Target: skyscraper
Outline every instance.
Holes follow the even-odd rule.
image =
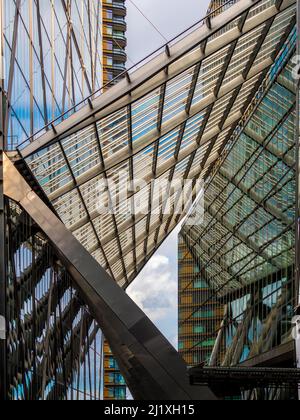
[[[181,245],[179,254],[180,310],[179,328],[181,351],[190,365],[203,363],[213,366],[262,365],[274,367],[294,366],[295,358],[292,334],[292,320],[297,302],[295,272],[295,204],[296,200],[295,143],[295,124],[296,84],[292,77],[293,69],[291,59],[295,51],[295,34],[292,33],[273,67],[261,85],[258,95],[246,111],[239,128],[233,135],[230,144],[221,149],[220,158],[206,182],[204,193],[204,218],[197,223],[184,225],[180,234]],[[259,393],[266,398],[283,398],[289,396],[277,389],[260,389]],[[192,330],[196,318],[201,324],[201,335]],[[200,296],[195,289],[195,281],[200,283]],[[211,318],[200,316],[209,310]],[[186,290],[190,290],[191,297],[186,301]],[[211,300],[217,302],[217,311],[212,305]],[[182,276],[189,264],[189,274]],[[292,389],[290,397],[296,393]],[[200,359],[193,355],[200,354]]]
[[[126,68],[127,55],[125,50],[126,46],[126,11],[125,0],[119,0],[115,1],[109,0],[103,0],[103,83],[108,88],[119,81],[124,76],[124,72]],[[126,386],[125,381],[120,372],[117,362],[114,358],[108,343],[105,341],[103,346],[104,358],[104,399],[111,400],[126,400]]]
[[[126,67],[127,56],[125,51],[126,43],[126,19],[125,21],[126,11],[125,0],[103,0],[102,4],[103,12],[103,58],[103,83],[105,85],[113,80],[118,80],[119,75],[125,71]]]
[[[212,17],[213,15],[214,17],[218,15],[228,8],[233,4],[237,2],[239,0],[230,0],[232,1],[225,0],[211,0],[211,2],[209,6],[208,13],[212,13]]]

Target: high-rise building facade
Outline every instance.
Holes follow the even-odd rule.
[[[5,134],[4,150],[13,150],[40,130],[50,122],[63,115],[56,123],[70,115],[86,103],[85,99],[95,92],[101,93],[101,88],[114,79],[114,83],[125,68],[126,58],[126,44],[125,1],[93,0],[87,3],[83,0],[62,2],[54,0],[33,2],[29,0],[24,2],[3,1],[1,5],[1,18],[4,23],[2,33],[3,57],[1,76],[3,76],[2,90],[4,94],[3,104],[3,130]],[[83,377],[86,367],[82,367],[77,374],[78,380],[73,377],[71,386],[79,390],[73,390],[73,396],[78,394],[78,398],[100,398],[102,391],[94,381],[101,383],[106,376],[100,368],[93,373],[93,385]],[[100,355],[103,344],[99,329],[96,324],[90,336],[81,340],[95,340],[94,350]],[[45,275],[44,282],[41,286],[44,290],[41,295],[46,297],[51,265],[48,260],[41,269],[40,275]],[[58,398],[63,390],[54,385],[53,390],[47,389],[50,399],[54,396]],[[22,248],[15,251],[19,259],[27,258],[28,265],[33,255],[24,256]],[[91,362],[92,353],[85,357],[86,349],[81,356],[83,366]],[[126,397],[126,388],[121,376],[122,388],[114,394]],[[13,398],[22,398],[17,387],[10,396]],[[119,378],[120,372],[115,362],[114,376]],[[39,249],[41,240],[38,236],[33,239]],[[18,212],[18,208],[11,203],[12,212]],[[79,318],[78,308],[75,304],[74,313]],[[72,356],[76,365],[77,349]],[[27,246],[34,249],[34,245],[29,241]],[[22,263],[18,269],[23,274]],[[65,286],[71,281],[65,280]],[[29,397],[32,390],[27,390]],[[45,274],[48,265],[49,273]],[[85,311],[81,309],[83,318]],[[39,321],[41,329],[43,323]]]
[[[298,303],[297,284],[295,277],[295,234],[296,172],[295,126],[296,84],[292,76],[293,68],[291,59],[295,51],[295,37],[293,33],[284,47],[273,68],[267,76],[236,132],[215,166],[212,174],[206,181],[204,196],[197,206],[204,206],[203,220],[196,220],[191,224],[187,221],[180,234],[181,241],[179,258],[180,306],[179,332],[183,355],[190,364],[206,364],[212,366],[262,365],[273,367],[295,366],[294,341],[292,335],[292,320]],[[201,319],[201,335],[192,330],[196,317],[210,310],[211,319]],[[283,396],[279,390],[262,390],[266,398],[279,398]],[[208,297],[205,291],[198,293],[195,289],[195,281],[209,290]],[[188,263],[191,268],[183,283],[182,273]],[[192,297],[185,303],[186,288],[190,288]],[[207,353],[199,350],[200,359],[194,356],[196,349],[205,347]],[[185,338],[190,330],[193,334],[188,343]],[[217,309],[210,304],[213,299],[217,304]],[[196,305],[191,304],[194,298]]]
[[[30,0],[24,2],[5,0],[1,1],[3,25],[3,87],[7,109],[4,125],[7,145],[10,149],[14,149],[24,141],[28,139],[53,120],[67,111],[101,88],[103,83],[102,54],[102,32],[101,1],[93,0],[88,3],[82,0],[76,1],[70,1],[46,0],[34,2]]]
[[[227,8],[232,7],[230,6],[238,1],[239,0],[230,0],[232,1],[224,0],[211,0],[211,2],[209,6],[208,13],[210,13],[213,15],[211,16],[216,16],[222,13]]]
[[[109,88],[123,78],[126,67],[127,56],[125,51],[127,43],[126,38],[126,0],[103,0],[102,5],[103,27],[102,31],[103,35],[103,84]],[[107,341],[105,341],[103,349],[104,359],[104,400],[125,400],[127,391],[125,381],[120,372],[117,362],[114,357]]]
[[[120,371],[117,361],[113,355],[108,343],[105,340],[104,345],[104,396],[104,400],[126,400],[127,396],[127,389],[125,380]]]
[[[179,289],[179,350],[184,359],[189,367],[197,366],[202,363],[209,364],[211,355],[215,344],[215,339],[212,333],[217,330],[222,320],[222,307],[212,295],[209,285],[202,276],[200,267],[192,254],[193,249],[190,250],[185,241],[186,240],[182,233],[179,237],[179,252],[178,256],[179,262]],[[198,311],[198,309],[202,302],[206,303]]]
[[[102,11],[103,19],[103,82],[105,86],[112,81],[117,81],[120,74],[124,73],[126,69],[126,65],[127,57],[125,49],[127,44],[126,37],[126,29],[127,25],[125,20],[126,14],[126,0],[102,0],[103,13]]]

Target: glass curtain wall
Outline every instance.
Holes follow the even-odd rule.
[[[180,235],[180,272],[184,271],[188,261],[190,265],[190,274],[180,279],[181,297],[179,329],[183,355],[190,363],[199,364],[203,362],[211,365],[234,366],[278,348],[292,348],[293,342],[291,333],[293,312],[296,303],[294,267],[295,261],[295,204],[296,190],[295,157],[295,121],[296,87],[292,76],[293,66],[290,60],[279,70],[294,50],[295,40],[293,35],[267,78],[272,80],[262,97],[258,92],[254,109],[244,122],[241,133],[230,143],[215,169],[214,173],[207,181],[204,194],[204,219],[198,223],[185,223]],[[185,338],[192,332],[190,339]]]
[[[8,245],[6,262],[7,282],[6,287],[7,303],[6,307],[7,335],[6,343],[7,347],[7,375],[6,398],[12,400],[100,400],[102,396],[102,368],[101,357],[103,337],[101,332],[73,285],[73,281],[47,241],[32,221],[18,205],[10,200],[5,200],[6,236]]]
[[[3,52],[5,63],[4,70],[5,74],[4,85],[5,98],[7,105],[7,114],[5,120],[5,132],[7,136],[7,148],[14,149],[23,141],[27,139],[55,118],[59,116],[97,90],[102,87],[102,69],[101,0],[86,1],[82,0],[29,0],[25,1],[17,0],[3,0],[1,4],[3,16]]]

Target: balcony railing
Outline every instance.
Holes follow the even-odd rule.
[[[127,58],[127,54],[126,53],[123,49],[119,48],[113,48],[112,54],[116,56],[120,56],[125,58],[125,59]]]
[[[103,2],[104,6],[113,8],[118,9],[125,12],[126,14],[126,9],[127,11],[125,4],[123,3],[110,0],[106,0]]]
[[[116,64],[114,63],[112,67],[113,70],[121,71],[125,71],[126,69],[126,68],[125,64]]]

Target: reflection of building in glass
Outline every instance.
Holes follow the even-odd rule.
[[[295,86],[292,76],[292,66],[289,60],[294,50],[295,40],[292,36],[261,88],[259,96],[248,111],[248,119],[241,125],[241,129],[215,167],[213,174],[207,179],[204,196],[204,222],[193,226],[184,225],[180,234],[181,244],[179,249],[180,313],[179,327],[181,350],[189,364],[207,363],[211,365],[227,366],[264,364],[268,366],[294,366],[293,350],[294,344],[291,334],[293,309],[296,305],[294,268],[295,260],[295,205],[296,189],[295,164]],[[199,325],[202,335],[196,334],[197,326],[193,328],[195,316],[212,311],[210,299],[215,299],[220,309],[218,326],[214,320],[206,319]],[[209,296],[195,291],[195,277],[200,276],[201,287],[209,287]],[[194,354],[197,348],[205,347],[211,358],[203,352],[200,359]],[[190,296],[182,290],[190,290]],[[192,334],[187,341],[188,332]]]

